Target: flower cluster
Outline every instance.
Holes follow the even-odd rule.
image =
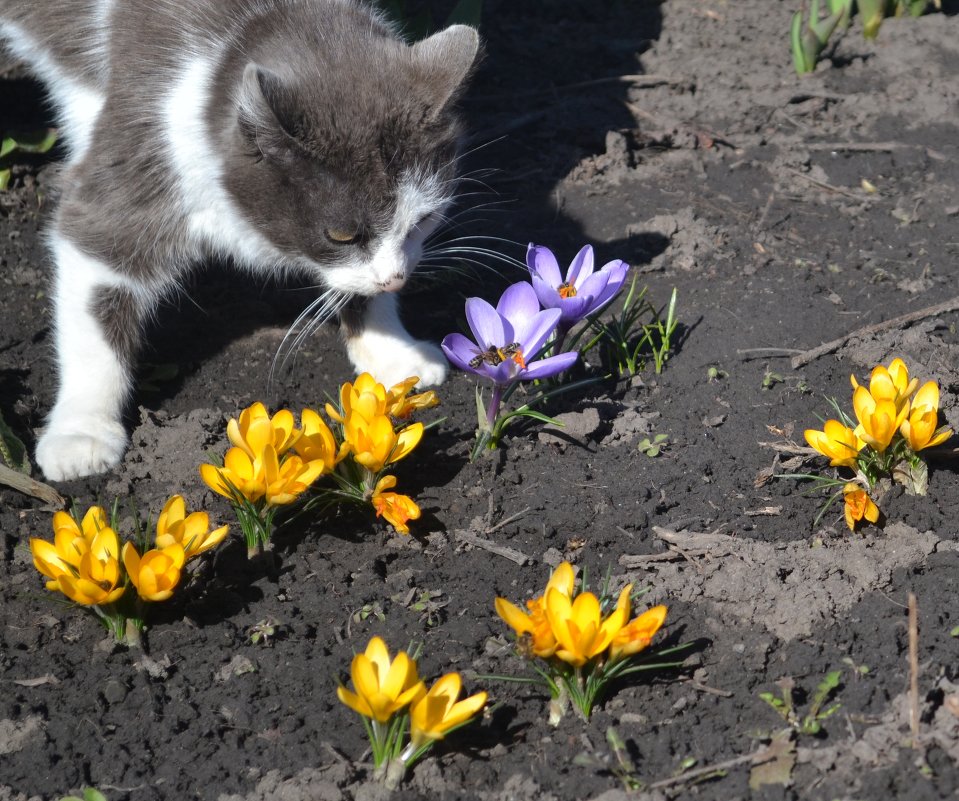
[[[518,652],[526,657],[540,659],[544,666],[535,668],[549,688],[553,699],[551,721],[557,724],[570,700],[585,720],[609,681],[647,667],[629,663],[629,658],[647,648],[665,620],[667,608],[660,604],[630,620],[632,584],[623,588],[612,610],[604,610],[604,601],[586,590],[576,594],[574,571],[571,564],[563,562],[553,572],[543,594],[528,601],[526,612],[501,596],[495,599],[495,611],[518,635]]]
[[[488,380],[493,384],[491,401],[485,409],[479,391],[477,395],[479,427],[474,455],[485,447],[495,448],[505,426],[517,416],[528,416],[549,422],[549,418],[531,410],[532,402],[516,410],[500,415],[501,406],[521,382],[550,378],[568,369],[577,361],[578,351],[563,352],[565,337],[574,325],[604,308],[621,289],[629,267],[620,260],[611,261],[595,272],[593,249],[588,245],[580,250],[564,276],[561,272],[556,257],[548,248],[530,244],[527,251],[527,263],[532,282],[519,282],[507,288],[495,306],[478,297],[466,299],[466,315],[473,339],[456,332],[445,337],[441,346],[450,362],[459,368]],[[549,393],[544,393],[537,401],[545,399]]]
[[[79,522],[67,512],[57,512],[53,519],[54,542],[32,537],[29,543],[35,567],[47,580],[46,589],[58,591],[75,603],[92,609],[120,641],[137,644],[143,624],[143,602],[157,602],[169,599],[179,583],[185,562],[218,545],[227,536],[227,525],[211,531],[207,512],[197,512],[187,515],[183,497],[174,494],[166,503],[158,519],[154,545],[151,549],[128,540],[122,544],[115,523],[100,506],[92,506]]]
[[[487,702],[487,692],[480,692],[458,701],[462,686],[461,677],[456,673],[447,674],[438,679],[429,690],[419,676],[415,659],[401,650],[392,660],[385,642],[379,637],[372,637],[364,653],[355,654],[351,667],[352,691],[341,685],[336,692],[340,701],[363,717],[371,744],[377,776],[391,786],[396,786],[410,766],[428,751],[434,742],[473,719]],[[409,727],[409,742],[404,745],[407,722]]]
[[[851,530],[863,519],[876,524],[880,511],[868,494],[881,480],[891,478],[900,481],[913,493],[924,495],[927,481],[927,468],[920,455],[921,451],[941,444],[952,436],[952,430],[938,425],[940,390],[934,381],[928,381],[920,387],[918,378],[911,378],[906,364],[898,357],[887,366],[879,365],[872,370],[868,387],[861,385],[852,374],[854,421],[837,409],[839,419],[826,420],[822,430],[808,429],[804,433],[807,444],[829,459],[832,467],[850,469],[855,475],[851,481],[828,482],[842,485],[841,493],[845,503],[845,519]]]
[[[391,491],[396,485],[395,476],[383,474],[386,468],[408,455],[418,445],[424,430],[422,423],[409,423],[411,412],[438,404],[435,392],[409,394],[419,379],[413,376],[388,390],[365,372],[354,381],[343,384],[339,393],[340,409],[328,403],[325,410],[335,425],[337,434],[314,409],[303,409],[298,429],[292,411],[284,409],[271,416],[263,403],[256,402],[228,422],[227,435],[232,446],[226,453],[222,465],[205,464],[200,467],[200,475],[209,488],[231,500],[252,555],[270,547],[273,519],[279,508],[299,500],[322,476],[330,476],[337,488],[325,492],[335,498],[369,504],[401,533],[408,533],[408,521],[420,517],[420,510],[410,497]]]

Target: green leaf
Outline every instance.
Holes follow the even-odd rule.
[[[522,409],[514,412],[509,416],[521,416],[533,418],[541,422],[561,428],[565,427],[562,422],[543,413],[532,409]]]
[[[16,148],[23,152],[32,153],[45,153],[52,149],[58,138],[58,132],[54,129],[42,129],[44,130],[23,133],[17,135],[15,142]],[[0,146],[0,156],[4,155]]]
[[[8,155],[16,150],[18,146],[16,140],[11,137],[4,137],[0,143],[0,158]]]
[[[25,445],[13,432],[4,420],[2,412],[0,410],[0,456],[9,467],[30,476],[31,466],[27,450]]]
[[[7,169],[0,169],[0,191],[5,191],[8,187],[11,177],[12,173],[10,169],[6,168]]]

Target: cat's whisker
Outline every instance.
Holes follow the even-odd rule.
[[[270,388],[278,372],[286,371],[288,364],[291,370],[295,368],[296,355],[306,340],[324,323],[338,314],[350,299],[350,295],[331,289],[327,289],[307,305],[290,326],[279,346],[272,362],[269,377]]]

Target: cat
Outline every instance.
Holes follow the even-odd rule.
[[[421,257],[424,240],[437,228],[454,196],[461,123],[454,107],[480,50],[479,37],[471,26],[454,25],[410,46],[377,11],[357,0],[0,0],[0,39],[45,82],[67,145],[60,197],[47,238],[56,268],[53,293],[55,345],[59,371],[58,395],[37,445],[36,460],[48,480],[63,480],[106,471],[120,462],[129,440],[122,419],[143,324],[164,296],[178,289],[190,268],[214,256],[259,273],[297,272],[324,290],[305,315],[339,316],[349,358],[357,372],[368,371],[387,386],[416,374],[423,386],[443,382],[448,364],[438,346],[411,338],[399,319],[396,296]]]

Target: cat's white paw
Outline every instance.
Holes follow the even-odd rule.
[[[119,463],[127,446],[127,437],[124,427],[113,421],[102,421],[95,426],[91,426],[82,431],[75,425],[67,429],[50,425],[39,440],[36,451],[36,460],[47,479],[54,481],[62,481],[105,472]]]
[[[393,343],[392,347],[376,351],[372,350],[362,353],[351,353],[357,372],[368,372],[387,388],[402,381],[411,376],[419,376],[418,386],[423,387],[438,385],[444,382],[448,372],[448,361],[440,348],[429,342],[412,340],[407,343]]]

